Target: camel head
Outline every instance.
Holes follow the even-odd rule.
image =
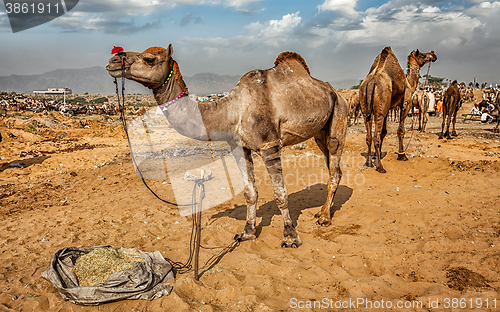
[[[432,51],[428,53],[424,53],[420,52],[418,49],[413,51],[408,55],[408,63],[411,63],[416,62],[419,67],[421,67],[427,63],[431,62],[435,62],[437,59],[437,55]]]
[[[122,61],[120,55],[124,56],[123,63],[125,71],[125,78],[133,80],[141,84],[150,89],[154,89],[160,87],[165,82],[173,67],[174,63],[172,58],[173,48],[171,44],[169,44],[168,48],[154,47],[149,48],[142,53],[134,52],[123,52],[111,57],[105,68],[112,77],[117,78],[122,77]]]

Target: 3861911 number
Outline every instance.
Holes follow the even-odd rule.
[[[444,298],[444,308],[449,309],[470,309],[493,308],[497,308],[497,299],[495,298],[490,300],[490,299],[477,298],[473,299],[473,298],[468,299],[464,298],[459,299],[457,298]]]
[[[18,2],[14,3],[10,3],[5,3],[6,9],[6,13],[10,14],[14,13],[15,14],[59,14],[59,3],[50,4],[50,3],[46,4],[42,3],[34,4],[36,3],[20,3]]]

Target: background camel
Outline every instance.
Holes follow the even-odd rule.
[[[458,136],[455,129],[456,117],[457,113],[461,105],[460,100],[460,93],[456,79],[447,89],[444,94],[443,99],[443,113],[442,130],[439,137],[441,139],[443,138],[443,133],[445,126],[446,121],[446,131],[444,132],[444,136],[448,139],[452,139],[451,134],[452,136]],[[453,125],[453,129],[450,136],[450,132],[449,133],[450,121]]]
[[[408,55],[407,62],[408,66],[406,75],[400,66],[398,60],[390,47],[386,47],[382,51],[376,58],[372,65],[368,74],[360,86],[360,103],[363,114],[365,118],[365,123],[367,132],[366,141],[368,147],[367,158],[365,166],[372,167],[371,154],[371,145],[373,140],[375,150],[377,171],[382,173],[386,172],[382,165],[380,156],[382,143],[387,133],[387,116],[390,109],[396,107],[400,106],[400,115],[399,126],[397,134],[399,139],[399,147],[398,160],[408,160],[403,150],[404,123],[408,110],[409,106],[404,106],[405,103],[409,103],[418,83],[420,68],[427,63],[436,61],[437,57],[433,52],[427,53],[421,53],[419,50],[413,51]],[[374,135],[372,137],[372,121],[375,125]]]
[[[329,225],[331,218],[331,208],[341,177],[340,160],[344,145],[349,107],[346,100],[328,83],[312,78],[304,59],[297,53],[287,52],[281,53],[276,59],[274,68],[263,70],[253,70],[244,75],[228,95],[216,102],[197,103],[189,100],[182,100],[188,91],[176,62],[172,59],[173,49],[171,43],[167,49],[156,47],[150,48],[141,53],[131,52],[124,53],[125,77],[138,82],[151,89],[158,104],[164,111],[170,124],[181,134],[191,138],[227,141],[232,148],[241,145],[244,149],[233,149],[233,153],[242,175],[244,184],[244,193],[247,204],[247,221],[243,232],[235,237],[242,240],[255,239],[255,232],[257,193],[253,169],[252,151],[256,152],[262,157],[272,182],[274,199],[282,214],[284,222],[284,237],[281,247],[296,247],[302,244],[288,211],[288,197],[282,175],[281,152],[282,147],[299,143],[313,137],[324,154],[329,172],[328,192],[327,199],[320,212],[316,214],[320,225]],[[116,55],[110,59],[106,68],[112,77],[121,77],[121,58]],[[192,119],[201,114],[202,123],[195,123]]]
[[[357,124],[358,117],[361,115],[361,109],[359,99],[359,91],[357,90],[350,96],[348,100],[349,104],[349,123],[352,124]],[[352,123],[351,121],[352,118]]]
[[[433,99],[434,95],[432,93],[426,92],[422,89],[421,89],[414,92],[412,96],[412,108],[417,110],[418,114],[419,125],[418,130],[422,132],[425,132],[426,125],[428,120],[429,113],[428,113],[431,102],[431,96]]]

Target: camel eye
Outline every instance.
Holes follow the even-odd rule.
[[[146,63],[151,65],[155,62],[156,58],[154,57],[145,57],[143,58]]]

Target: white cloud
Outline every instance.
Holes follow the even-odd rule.
[[[263,24],[259,22],[251,23],[244,28],[249,32],[248,39],[254,42],[258,41],[262,41],[268,44],[273,45],[277,45],[285,41],[288,41],[290,36],[293,32],[299,25],[302,19],[299,15],[301,13],[299,12],[288,14],[283,16],[280,20],[271,20]]]
[[[231,7],[239,11],[249,12],[249,13],[257,11],[255,10],[254,4],[258,2],[260,2],[263,0],[226,0],[225,2],[225,6],[227,7]]]
[[[325,0],[325,2],[317,8],[321,11],[334,11],[344,16],[354,18],[358,17],[358,12],[354,9],[356,5],[357,1],[358,0]]]

